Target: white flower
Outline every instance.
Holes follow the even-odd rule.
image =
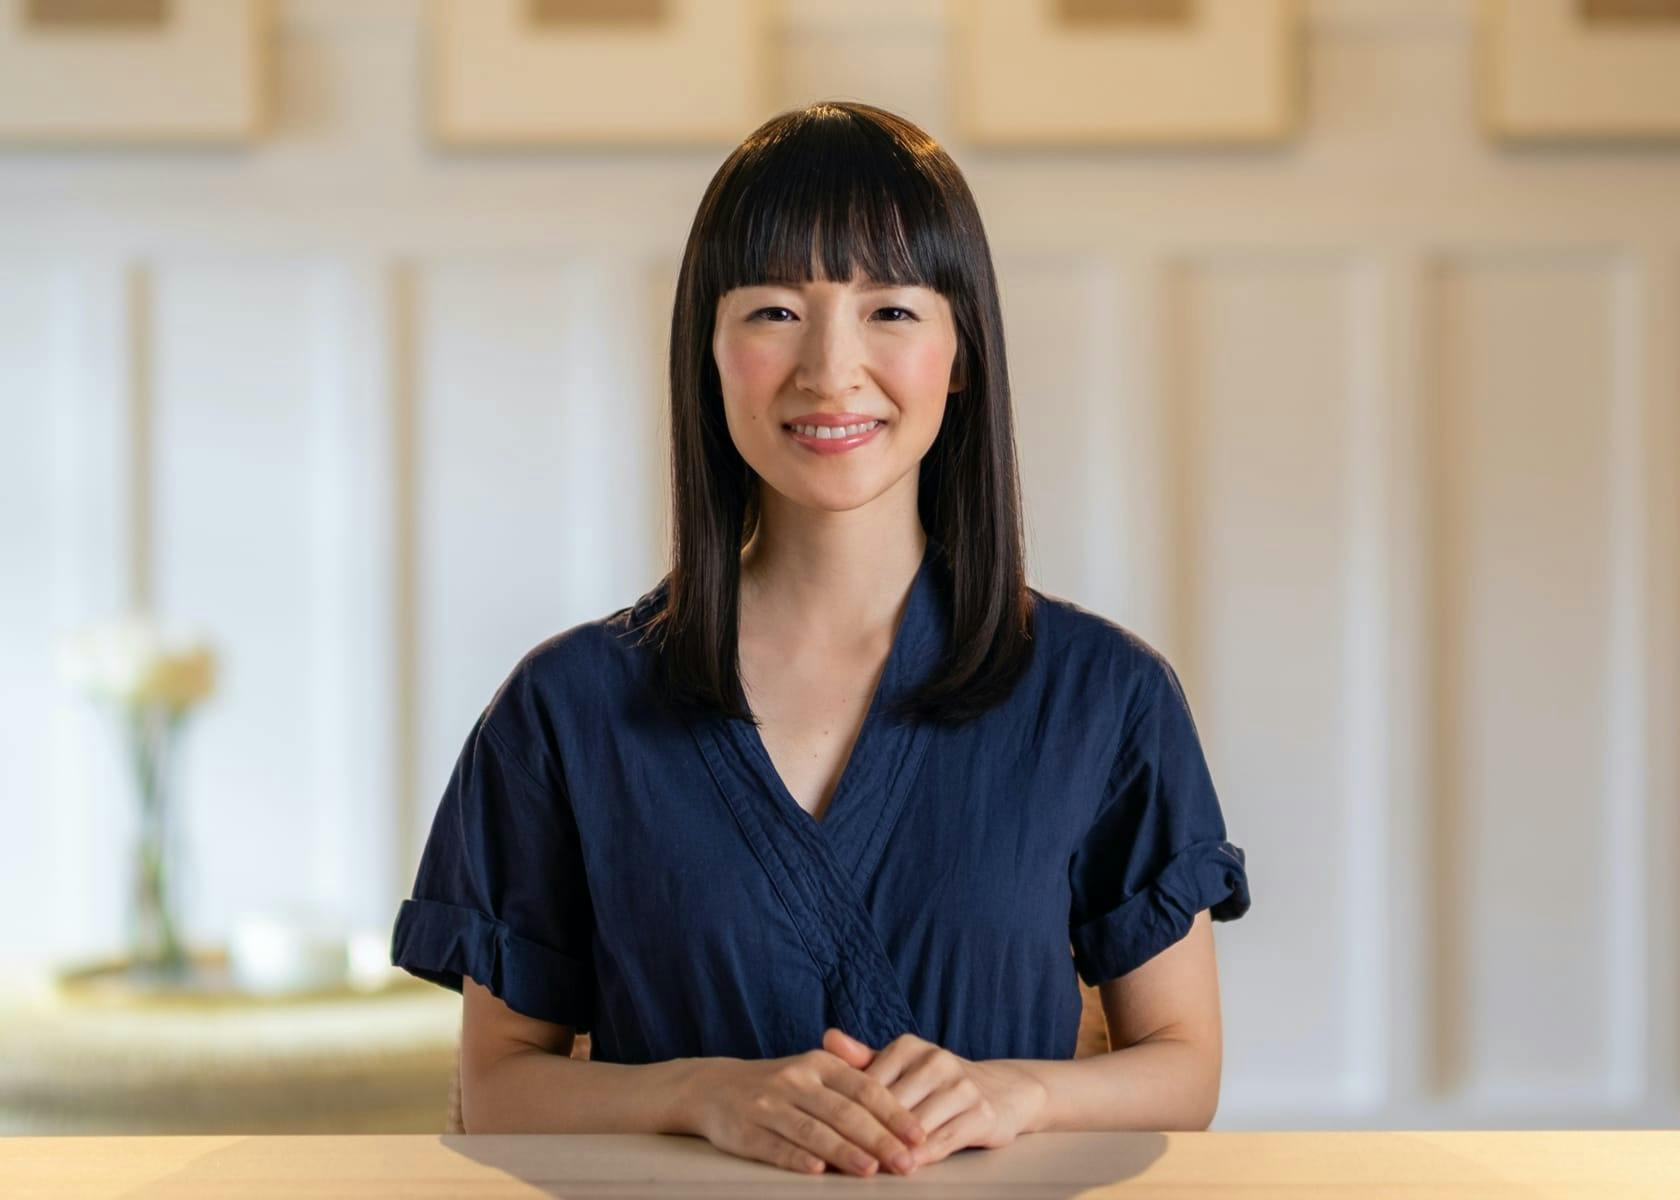
[[[59,665],[64,678],[90,696],[130,707],[158,704],[181,713],[213,694],[217,659],[209,644],[178,629],[165,629],[144,614],[133,614],[73,633],[60,644]]]

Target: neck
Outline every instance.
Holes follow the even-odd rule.
[[[894,510],[875,504],[842,513],[795,507],[782,502],[765,505],[753,537],[741,554],[741,625],[761,636],[792,644],[846,647],[889,638],[911,583],[925,553],[927,538],[914,505]]]

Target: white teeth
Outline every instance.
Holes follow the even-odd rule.
[[[789,428],[807,436],[826,439],[850,436],[870,430],[880,423],[878,420],[840,427],[805,425],[793,425]]]

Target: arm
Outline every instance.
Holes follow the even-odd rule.
[[[1198,911],[1186,936],[1128,974],[1099,985],[1113,1052],[1071,1061],[1015,1059],[999,1061],[1025,1073],[1043,1084],[1044,1102],[1026,1131],[1207,1130],[1217,1109],[1222,1063],[1222,1036],[1214,942],[1209,911]]]
[[[704,1059],[692,1058],[642,1065],[606,1063],[570,1058],[575,1038],[574,1027],[531,1017],[516,1011],[471,977],[462,977],[463,1017],[460,1064],[462,1125],[467,1133],[692,1132],[688,1085]]]
[[[703,1137],[724,1151],[801,1171],[824,1162],[857,1171],[859,1154],[885,1162],[908,1147],[902,1135],[917,1136],[914,1119],[881,1084],[872,1084],[829,1054],[817,1052],[767,1060],[748,1060],[726,1056],[698,1056],[634,1065],[571,1059],[575,1027],[519,1013],[470,976],[463,976],[460,1125],[466,1133],[518,1133],[651,1132]],[[813,1083],[832,1093],[823,1098],[810,1094]]]
[[[692,1058],[633,1065],[575,1059],[531,1047],[508,1053],[463,1084],[463,1122],[468,1133],[622,1133],[639,1132],[692,1134],[691,1107],[686,1101],[691,1081],[705,1059]]]

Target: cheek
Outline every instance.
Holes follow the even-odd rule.
[[[898,382],[908,395],[942,402],[948,391],[955,350],[953,345],[936,341],[930,341],[907,348],[897,365]]]
[[[754,392],[763,383],[773,381],[783,369],[778,352],[763,343],[755,343],[749,340],[731,341],[726,339],[714,345],[714,353],[721,378],[727,387],[733,384],[736,389]]]

